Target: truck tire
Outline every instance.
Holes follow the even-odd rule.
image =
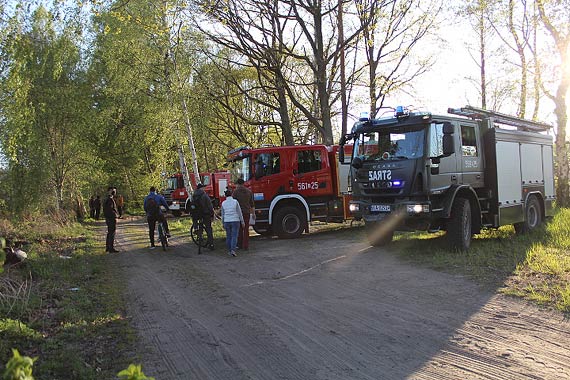
[[[279,209],[275,214],[274,221],[272,227],[278,237],[287,239],[299,237],[304,230],[307,222],[306,220],[306,216],[302,210],[296,207],[291,206],[287,206]]]
[[[525,207],[524,222],[514,224],[514,227],[517,234],[525,234],[530,232],[534,230],[539,227],[542,222],[542,213],[540,203],[537,197],[532,194],[528,199],[527,203]]]
[[[451,248],[463,251],[468,249],[470,247],[472,232],[472,221],[471,208],[469,200],[461,197],[457,197],[454,202],[451,211],[451,216],[447,223],[447,234],[446,234],[448,242]]]
[[[252,226],[255,232],[262,236],[270,236],[272,235],[272,231],[269,225],[267,224],[256,224]]]
[[[369,243],[373,246],[378,247],[387,245],[392,242],[394,233],[395,231],[384,228],[382,223],[367,223],[366,226],[366,231]]]

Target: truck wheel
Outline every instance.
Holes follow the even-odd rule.
[[[392,242],[394,233],[394,231],[383,228],[383,223],[370,223],[366,225],[366,230],[369,243],[373,246],[378,247],[384,246]]]
[[[173,216],[178,217],[180,217],[182,214],[183,213],[179,210],[174,210],[176,211],[172,211]]]
[[[273,226],[275,233],[281,238],[296,238],[300,236],[305,228],[306,222],[306,217],[303,212],[298,207],[287,206],[278,210],[275,214],[275,219]]]
[[[470,247],[472,232],[472,223],[470,202],[464,198],[458,197],[453,204],[451,212],[451,216],[447,224],[447,240],[452,249],[466,250]]]
[[[542,215],[540,203],[536,196],[530,196],[526,205],[525,210],[525,218],[524,222],[514,224],[515,229],[516,233],[521,234],[528,233],[539,227],[542,222]]]
[[[256,224],[252,226],[255,232],[262,236],[270,236],[272,235],[272,231],[269,225],[267,224]]]

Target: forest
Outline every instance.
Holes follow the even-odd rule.
[[[450,3],[437,0],[0,0],[0,214],[7,216],[69,211],[82,218],[87,198],[95,194],[104,195],[107,185],[115,186],[135,208],[152,185],[160,187],[163,176],[180,171],[179,151],[183,152],[189,171],[196,173],[223,169],[228,150],[240,146],[311,144],[336,144],[365,107],[371,117],[379,116],[401,94],[414,94],[414,85],[437,64],[437,56],[430,53],[429,44],[445,44],[443,24],[460,23],[471,42],[461,54],[469,54],[479,71],[464,75],[472,88],[472,105],[554,124],[558,206],[570,205],[567,129],[567,95],[570,82],[570,0],[463,0]]]

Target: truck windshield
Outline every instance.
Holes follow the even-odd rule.
[[[178,182],[176,177],[170,177],[172,178],[168,178],[166,182],[166,189],[164,190],[173,190],[177,189]]]
[[[229,170],[231,173],[231,181],[234,183],[240,178],[247,182],[250,178],[250,159],[249,155],[244,157],[230,162]]]
[[[415,159],[423,156],[424,148],[424,139],[425,131],[424,126],[413,126],[411,127],[392,129],[388,129],[360,134],[355,140],[354,149],[354,155],[359,157],[364,161],[375,161],[405,159]]]

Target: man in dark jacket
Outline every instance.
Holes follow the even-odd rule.
[[[101,199],[99,195],[97,195],[95,200],[93,201],[94,209],[94,215],[96,220],[99,220],[100,216],[101,208]]]
[[[108,187],[108,196],[105,200],[103,207],[103,211],[105,218],[106,224],[108,229],[106,239],[106,252],[113,253],[120,252],[114,248],[114,244],[116,229],[116,221],[118,214],[117,207],[114,198],[116,191],[114,187]]]
[[[92,195],[89,200],[89,212],[90,218],[94,219],[95,217],[95,209],[94,204],[95,200],[95,196]]]
[[[155,229],[157,221],[163,223],[165,231],[165,236],[170,237],[169,227],[165,217],[160,208],[162,205],[166,210],[170,210],[164,197],[156,192],[156,188],[152,186],[149,193],[145,198],[143,203],[147,218],[149,229],[150,249],[155,249]]]
[[[250,215],[253,215],[253,219],[255,216],[255,207],[253,194],[251,190],[244,186],[244,180],[240,177],[236,182],[236,188],[233,192],[233,198],[237,200],[242,211],[243,218],[245,223],[240,226],[240,230],[238,234],[238,247],[245,250],[249,250],[249,235]]]
[[[202,218],[204,228],[207,234],[207,246],[211,249],[209,250],[214,250],[213,239],[213,232],[211,224],[214,216],[214,211],[212,203],[210,198],[203,189],[204,185],[200,182],[194,192],[192,198],[193,203],[195,203],[200,211],[200,215]]]

